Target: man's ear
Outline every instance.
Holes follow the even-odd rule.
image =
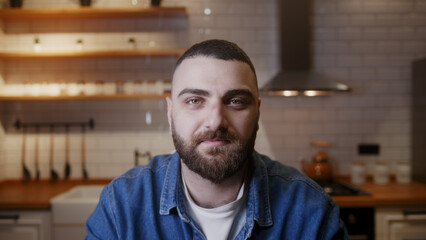
[[[258,113],[256,127],[256,131],[260,130],[259,129],[260,112],[261,100],[262,99],[258,98],[258,105],[257,107]]]
[[[258,107],[257,105],[258,111],[258,122],[260,118],[260,110],[261,102],[261,98],[258,98]]]
[[[167,114],[169,126],[169,130],[171,131],[172,127],[171,128],[172,122],[172,102],[171,97],[166,97],[167,107]]]

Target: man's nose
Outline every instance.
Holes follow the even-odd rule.
[[[227,128],[228,126],[227,115],[226,110],[222,104],[214,104],[208,109],[207,110],[206,119],[206,123],[205,127],[209,130],[214,131],[221,128]]]

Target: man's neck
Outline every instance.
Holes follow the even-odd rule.
[[[212,208],[219,207],[234,201],[237,197],[240,189],[245,178],[248,167],[248,162],[242,169],[232,176],[226,179],[220,184],[215,184],[208,180],[203,178],[199,175],[191,170],[181,161],[181,165],[182,173],[187,189],[193,200],[198,206],[205,208]]]

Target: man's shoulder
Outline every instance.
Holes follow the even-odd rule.
[[[306,175],[302,174],[299,170],[293,167],[272,159],[265,155],[259,154],[258,155],[261,162],[264,166],[268,176],[276,176],[280,178],[283,178],[283,180],[290,180],[288,181],[297,180],[308,180],[309,182],[309,179]]]
[[[148,178],[153,180],[156,178],[160,179],[164,177],[169,167],[174,161],[178,161],[179,157],[175,154],[168,154],[164,155],[158,155],[152,158],[147,164],[138,166],[133,168],[129,170],[125,173],[120,176],[116,177],[112,182],[113,185],[122,184],[122,183],[127,184],[131,183],[133,181],[140,184],[142,179],[147,180]]]
[[[319,185],[314,181],[301,172],[297,169],[291,166],[286,165],[278,161],[270,159],[270,158],[264,155],[259,154],[261,161],[264,165],[266,173],[270,182],[276,189],[272,189],[279,191],[280,188],[286,191],[290,189],[296,189],[300,192],[301,191],[306,191],[321,195],[327,199],[329,197]]]

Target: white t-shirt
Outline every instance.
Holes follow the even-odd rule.
[[[207,239],[222,240],[233,239],[238,233],[242,227],[244,222],[238,220],[245,218],[245,202],[246,196],[244,193],[244,182],[242,185],[236,200],[225,205],[215,208],[203,208],[194,203],[187,189],[186,184],[182,175],[183,186],[184,184],[185,204],[189,214],[199,226]]]

